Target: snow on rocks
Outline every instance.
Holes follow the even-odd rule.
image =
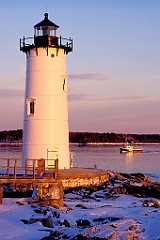
[[[160,239],[159,218],[160,220],[160,206],[159,197],[153,197],[158,195],[159,184],[155,185],[149,181],[145,182],[143,176],[128,176],[114,173],[114,178],[109,182],[105,182],[95,186],[81,187],[70,189],[66,189],[64,192],[64,207],[51,206],[34,203],[35,204],[28,204],[26,199],[3,199],[4,204],[0,206],[0,239],[5,239],[28,240],[32,239],[36,240],[69,239],[73,240],[84,239],[92,239],[96,240],[101,239],[117,239],[134,240],[138,239],[151,240],[156,240]]]

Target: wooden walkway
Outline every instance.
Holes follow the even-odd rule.
[[[104,175],[108,173],[108,171],[101,170],[96,168],[83,168],[75,167],[68,169],[58,169],[58,159],[54,159],[53,162],[54,164],[47,167],[46,169],[45,164],[47,160],[43,159],[26,159],[25,162],[25,166],[22,166],[22,159],[8,158],[0,158],[0,183],[19,182],[23,182],[27,181],[31,182],[36,180],[37,181],[46,181],[47,179],[51,181],[55,180],[59,180],[73,178],[86,178],[99,176]]]
[[[53,159],[53,165],[47,166],[47,168],[46,169],[45,164],[47,160],[43,159],[27,159],[23,161],[23,159],[13,158],[0,158],[0,182],[3,183],[18,181],[22,180],[25,181],[31,180],[31,181],[35,180],[39,180],[44,178],[43,175],[44,172],[48,169],[52,170],[52,178],[56,180],[58,175],[58,159]],[[46,175],[45,178],[49,178],[51,177]]]
[[[3,191],[3,183],[21,183],[26,184],[30,183],[34,184],[43,183],[55,183],[60,180],[68,179],[83,178],[89,178],[102,176],[108,174],[108,171],[106,171],[94,168],[78,168],[62,169],[58,169],[58,159],[54,159],[53,161],[53,165],[49,165],[46,169],[45,164],[47,160],[43,159],[26,159],[25,162],[25,166],[23,166],[22,161],[22,159],[8,158],[0,158],[0,204],[2,203]]]

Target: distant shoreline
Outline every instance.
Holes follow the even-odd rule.
[[[96,132],[69,132],[69,143],[74,143],[82,146],[85,145],[120,145],[127,141],[129,143],[137,144],[152,143],[160,143],[160,134],[140,134],[122,133],[106,132],[102,133]],[[18,130],[0,131],[0,142],[5,143],[22,143],[23,135],[23,130],[21,129],[16,129]]]
[[[86,145],[79,145],[79,143],[74,143],[70,142],[69,145],[77,146],[81,147],[88,146],[120,146],[124,144],[124,142],[118,143],[111,143],[105,142],[107,143],[103,142],[105,143],[100,142],[96,143],[92,142],[94,143],[90,142],[84,144]],[[9,142],[11,143],[7,142],[9,143],[5,142],[0,142],[0,146],[10,145],[11,147],[11,145],[14,146],[20,146],[24,143],[20,142]],[[139,143],[133,143],[133,145],[160,145],[160,143],[156,143],[152,142],[148,143],[141,143],[137,142]]]

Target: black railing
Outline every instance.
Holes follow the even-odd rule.
[[[69,38],[64,38],[60,36],[61,37],[45,36],[40,36],[38,37],[24,37],[20,39],[20,50],[24,52],[26,52],[35,47],[35,48],[40,47],[57,47],[65,49],[66,53],[73,51],[73,39]]]

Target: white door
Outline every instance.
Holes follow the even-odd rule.
[[[52,148],[47,149],[47,167],[49,168],[53,168],[55,165],[55,160],[58,159],[58,148],[53,146]]]

